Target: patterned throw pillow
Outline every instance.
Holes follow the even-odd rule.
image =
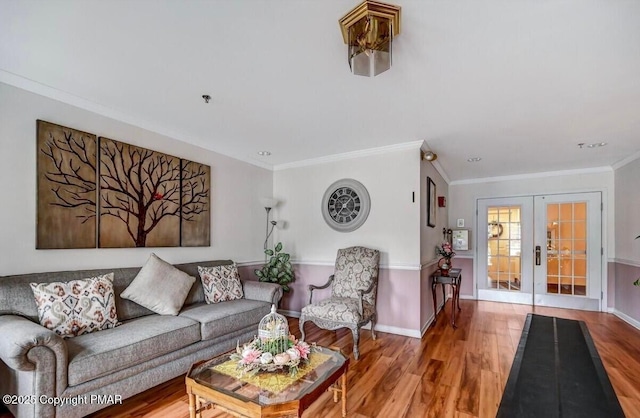
[[[226,265],[211,267],[206,267],[198,266],[198,270],[203,285],[206,303],[210,304],[244,298],[243,291],[236,264],[234,263],[231,265]]]
[[[113,328],[119,325],[115,305],[113,285],[114,273],[109,273],[101,276],[66,282],[38,283],[30,283],[36,302],[41,325],[52,330],[63,337],[67,338],[102,330]]]

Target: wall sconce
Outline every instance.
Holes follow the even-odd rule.
[[[437,158],[437,154],[431,151],[424,151],[426,152],[422,152],[422,159],[428,161],[435,161]]]
[[[375,76],[389,69],[392,62],[392,47],[393,37],[400,34],[400,6],[367,0],[354,8],[339,20],[344,42],[348,47],[348,62],[353,74],[365,76]]]

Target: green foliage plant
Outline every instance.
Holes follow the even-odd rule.
[[[261,269],[255,269],[254,272],[259,279],[259,281],[276,283],[280,284],[285,292],[289,292],[290,289],[289,284],[294,281],[294,274],[292,265],[290,261],[290,256],[288,253],[282,252],[283,246],[281,242],[278,242],[274,249],[266,249],[264,253],[268,256],[268,260]]]

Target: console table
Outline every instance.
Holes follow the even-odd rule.
[[[448,275],[442,275],[441,269],[436,270],[431,276],[432,294],[433,298],[434,312],[435,319],[437,319],[437,312],[436,289],[437,285],[442,285],[443,301],[443,311],[444,309],[444,301],[446,301],[445,290],[445,285],[451,285],[453,293],[451,315],[451,324],[453,328],[457,328],[455,321],[456,317],[456,309],[461,310],[459,303],[459,290],[462,276],[461,273],[461,269],[454,268],[449,270]]]

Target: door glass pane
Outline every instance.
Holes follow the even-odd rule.
[[[571,202],[573,203],[547,204],[547,293],[567,295],[578,295],[583,296],[587,294],[586,284],[587,248],[587,230],[586,226],[587,208],[586,202]]]
[[[489,207],[487,222],[488,226],[487,287],[494,289],[508,291],[520,291],[521,279],[521,244],[522,240],[520,219],[521,215],[521,206],[501,206],[499,207]]]

